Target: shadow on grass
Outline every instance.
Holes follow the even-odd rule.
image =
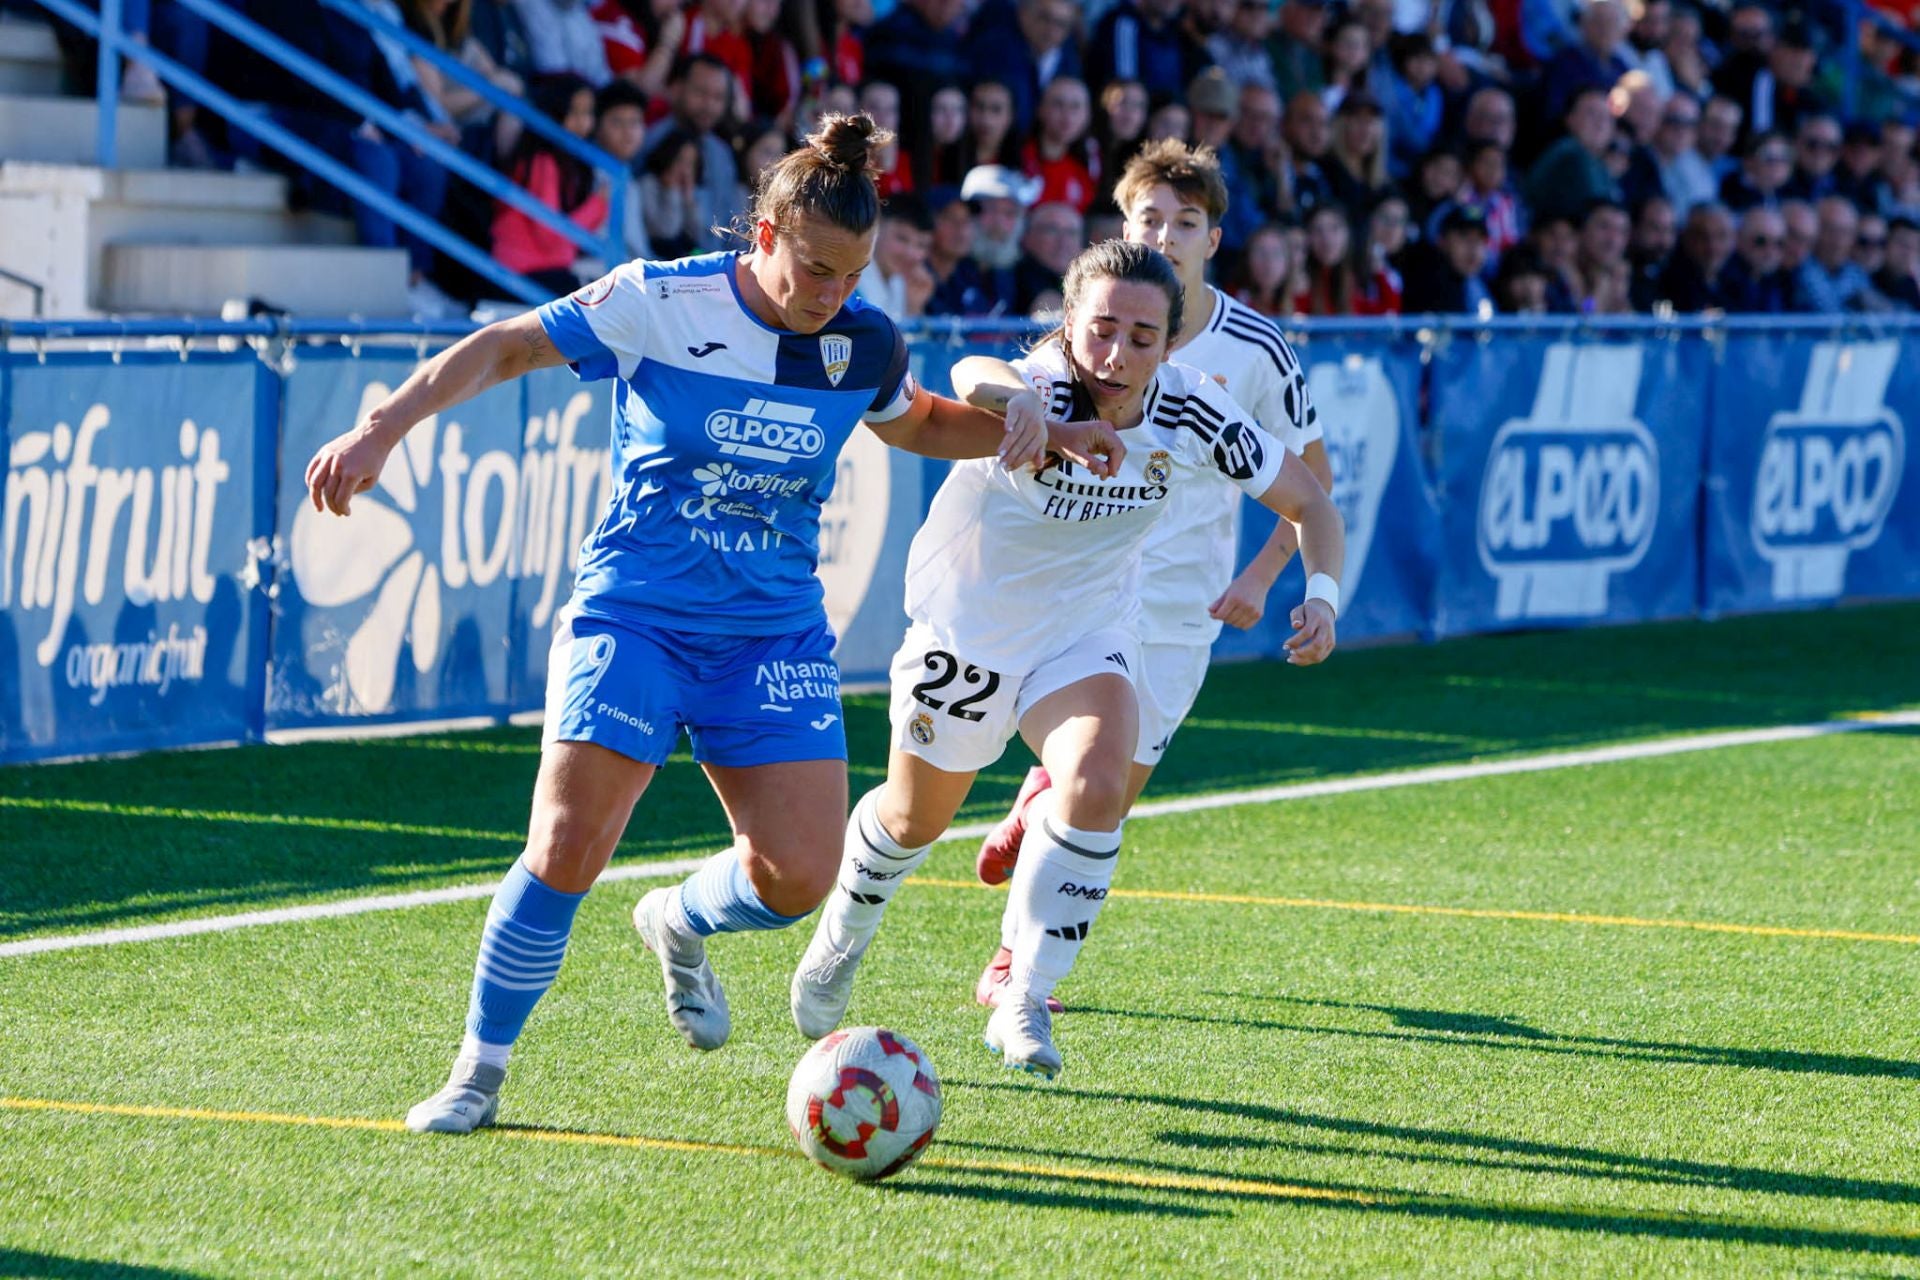
[[[1407,1022],[1395,1022],[1407,1030],[1379,1030],[1239,1017],[1173,1013],[1075,1005],[1075,1012],[1117,1017],[1413,1043],[1698,1066],[1720,1066],[1801,1074],[1890,1078],[1920,1078],[1920,1062],[1861,1055],[1697,1045],[1687,1043],[1550,1033],[1522,1027],[1517,1030],[1484,1030],[1480,1027],[1517,1027],[1506,1020],[1419,1010],[1396,1010],[1381,1006],[1348,1006],[1411,1016]],[[1264,1000],[1312,1005],[1339,1005],[1330,1001],[1296,1001],[1286,997],[1210,992],[1235,999]]]
[[[1920,703],[1920,665],[1885,662],[1885,637],[1920,630],[1920,604],[1688,623],[1471,638],[1436,645],[1356,650],[1308,673],[1273,664],[1222,666],[1201,696],[1192,727],[1156,773],[1156,794],[1168,796],[1459,761],[1477,741],[1500,744],[1491,754],[1519,754],[1655,735],[1829,719],[1841,713]],[[57,807],[0,809],[0,870],[8,889],[0,937],[53,927],[136,922],[171,912],[295,901],[320,895],[402,887],[385,871],[402,866],[406,886],[441,883],[477,858],[508,865],[526,825],[539,739],[535,729],[500,728],[459,735],[169,753],[56,766],[0,767],[0,795]],[[655,858],[697,842],[719,848],[728,829],[700,771],[681,755],[655,776],[621,854]],[[59,811],[62,800],[207,813],[270,814],[481,830],[500,836],[485,840],[406,832],[322,831],[228,820]],[[846,718],[856,789],[868,785],[887,756],[885,697],[849,697]],[[979,783],[960,821],[999,816],[1024,772],[1026,753],[1018,747]],[[1209,718],[1237,726],[1207,730]]]
[[[940,1199],[968,1199],[1006,1206],[1197,1219],[1226,1216],[1224,1211],[1188,1204],[1180,1200],[1079,1192],[1022,1185],[1010,1187],[993,1182],[965,1182],[923,1173],[881,1183],[882,1190],[897,1194],[922,1195]],[[1013,1175],[997,1172],[985,1175],[995,1179],[1044,1180],[1045,1175]],[[942,1169],[938,1174],[945,1175],[953,1171]]]
[[[129,1263],[88,1260],[35,1252],[0,1248],[0,1276],[25,1280],[161,1280],[200,1280],[203,1274],[166,1267],[149,1266]]]
[[[1669,1213],[1656,1209],[1617,1209],[1605,1206],[1516,1204],[1354,1183],[1312,1182],[1295,1189],[1242,1186],[1207,1189],[1205,1197],[1288,1204],[1350,1212],[1454,1221],[1482,1222],[1624,1236],[1704,1240],[1920,1258],[1920,1234],[1767,1223],[1718,1215]],[[1318,1116],[1256,1104],[1045,1085],[955,1080],[946,1082],[949,1089],[1002,1091],[1200,1112],[1291,1127],[1318,1127],[1377,1136],[1425,1135],[1419,1140],[1571,1152],[1583,1151],[1447,1131],[1414,1129]],[[1800,1183],[1867,1188],[1894,1186],[1706,1165],[1697,1167],[1779,1181],[1778,1191]],[[1150,1167],[1189,1176],[1245,1183],[1259,1181],[1258,1176],[1155,1162]],[[1052,1151],[1050,1158],[1114,1164],[1109,1157],[1088,1153]],[[1210,1145],[1240,1149],[1263,1144],[1261,1138],[1219,1137]],[[1907,1202],[1916,1189],[1900,1186],[1898,1195],[1849,1196]],[[1594,1159],[1636,1161],[1641,1159],[1587,1151]],[[1384,1153],[1354,1148],[1348,1154],[1370,1156]],[[1580,1173],[1580,1169],[1542,1169],[1542,1173]],[[1821,1194],[1796,1189],[1792,1194]]]

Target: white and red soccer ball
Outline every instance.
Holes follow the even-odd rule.
[[[790,1080],[786,1109],[789,1125],[803,1152],[825,1169],[863,1182],[887,1178],[912,1164],[931,1140],[942,1114],[940,1087],[930,1060],[912,1041],[894,1032],[874,1026],[836,1030],[817,1042],[801,1059]]]

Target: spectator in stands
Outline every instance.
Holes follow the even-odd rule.
[[[612,78],[603,37],[586,0],[514,0],[531,53],[533,71],[540,75],[575,75],[597,89]]]
[[[1367,75],[1373,64],[1372,38],[1365,25],[1356,18],[1348,18],[1335,26],[1328,37],[1324,61],[1324,85],[1320,92],[1329,109],[1336,112],[1348,94],[1370,88]]]
[[[1768,54],[1765,72],[1754,78],[1747,98],[1736,98],[1745,107],[1748,129],[1754,132],[1778,131],[1792,133],[1803,115],[1829,110],[1828,105],[1812,87],[1816,63],[1813,34],[1810,28],[1794,22],[1782,30]]]
[[[938,283],[927,264],[933,233],[933,220],[926,204],[911,193],[891,197],[883,206],[869,265],[862,275],[855,292],[894,319],[915,318],[925,314]]]
[[[1333,198],[1333,190],[1324,167],[1330,156],[1332,133],[1329,110],[1318,92],[1302,88],[1288,101],[1281,126],[1291,173],[1281,175],[1281,185],[1292,190],[1292,209],[1298,217],[1305,218],[1315,209]]]
[[[1778,206],[1781,201],[1794,198],[1788,184],[1792,175],[1792,150],[1786,138],[1775,133],[1759,133],[1751,137],[1741,172],[1728,177],[1722,184],[1721,199],[1733,212],[1740,213],[1757,206]]]
[[[1243,249],[1248,238],[1279,205],[1278,173],[1268,157],[1279,131],[1281,116],[1279,100],[1270,87],[1250,82],[1242,86],[1232,134],[1219,152],[1220,168],[1228,193],[1228,210],[1220,221],[1221,249],[1231,258]]]
[[[520,131],[520,122],[511,113],[501,112],[479,92],[442,73],[433,63],[416,57],[412,66],[421,86],[459,130],[463,149],[487,162],[511,151]],[[403,8],[406,26],[498,88],[517,97],[525,93],[525,84],[519,76],[498,64],[471,30],[472,0],[407,0]]]
[[[1387,190],[1386,151],[1382,110],[1374,97],[1363,90],[1348,94],[1336,110],[1331,144],[1321,167],[1333,199],[1355,217],[1371,207]]]
[[[647,99],[644,93],[629,80],[616,78],[597,94],[595,101],[594,143],[628,168],[628,173],[622,239],[630,258],[653,259],[655,255],[646,227],[639,181],[633,171],[646,133],[645,114]]]
[[[1646,75],[1659,101],[1663,103],[1674,94],[1675,84],[1665,51],[1671,32],[1671,6],[1668,0],[1636,0],[1628,8],[1630,23],[1626,37],[1616,48],[1616,52],[1629,69]]]
[[[1192,117],[1185,105],[1177,101],[1169,101],[1153,109],[1149,115],[1146,134],[1146,142],[1169,138],[1185,141],[1190,140],[1192,129]]]
[[[731,146],[717,131],[726,119],[733,90],[733,75],[724,64],[710,54],[693,54],[677,63],[671,80],[672,114],[651,127],[642,148],[643,163],[668,136],[681,131],[698,141],[700,190],[708,222],[696,233],[694,251],[704,252],[722,248],[722,238],[710,228],[713,223],[729,224],[744,208],[738,202],[738,174]]]
[[[775,121],[784,131],[790,130],[803,88],[802,71],[797,49],[779,28],[783,0],[748,0],[746,8],[746,37],[751,53],[752,76],[749,83],[750,117]]]
[[[1862,211],[1884,211],[1890,194],[1884,177],[1880,171],[1882,152],[1882,133],[1879,125],[1865,121],[1857,121],[1846,127],[1840,159],[1832,172],[1833,192],[1846,198]]]
[[[1488,238],[1485,220],[1478,210],[1462,205],[1450,210],[1440,223],[1438,238],[1412,246],[1407,255],[1406,284],[1401,307],[1406,314],[1477,314],[1492,305],[1491,296],[1480,276],[1486,264]]]
[[[1714,91],[1739,105],[1744,116],[1750,117],[1755,95],[1755,83],[1767,69],[1768,57],[1775,41],[1773,13],[1768,7],[1753,0],[1745,0],[1734,8],[1728,18],[1725,54],[1712,76]],[[1777,127],[1770,121],[1758,127],[1769,129]]]
[[[1018,312],[1019,290],[1014,271],[1021,257],[1027,214],[1038,195],[1039,184],[1010,167],[984,164],[969,171],[961,189],[962,199],[971,203],[975,216],[972,255],[980,273],[986,315]]]
[[[1920,155],[1916,155],[1914,126],[1908,122],[1889,120],[1881,125],[1882,141],[1879,171],[1883,186],[1878,203],[1879,210],[1889,216],[1906,216],[1920,221]]]
[[[1234,128],[1238,107],[1238,93],[1222,71],[1217,68],[1207,68],[1188,87],[1185,100],[1192,120],[1191,134],[1194,145],[1210,147],[1218,151],[1224,147]]]
[[[1036,205],[1028,217],[1026,230],[1021,242],[1022,255],[1015,268],[1016,310],[1024,314],[1053,313],[1062,307],[1062,281],[1067,268],[1086,243],[1084,217],[1070,204],[1055,202]]]
[[[534,73],[531,45],[513,0],[473,0],[471,12],[471,31],[496,64],[520,77],[524,83]]]
[[[1281,0],[1277,27],[1267,42],[1267,50],[1274,74],[1276,92],[1290,105],[1298,94],[1305,92],[1317,93],[1326,86],[1322,51],[1327,28],[1327,9],[1325,0]]]
[[[1464,178],[1454,202],[1481,210],[1488,228],[1490,258],[1497,259],[1521,240],[1524,230],[1522,210],[1508,180],[1506,151],[1495,141],[1477,141],[1469,145]]]
[[[1544,65],[1541,79],[1545,90],[1542,105],[1548,119],[1564,117],[1575,95],[1589,88],[1609,90],[1631,69],[1618,52],[1627,31],[1628,18],[1619,0],[1590,0],[1580,12],[1578,24],[1579,40],[1555,53]]]
[[[1391,69],[1388,45],[1396,29],[1395,22],[1398,0],[1352,0],[1350,11],[1353,17],[1360,22],[1367,32],[1371,53],[1370,61],[1364,81],[1368,89],[1377,93],[1379,86],[1384,85]],[[1415,23],[1408,26],[1409,31],[1419,24]]]
[[[1839,123],[1833,116],[1822,113],[1810,113],[1802,116],[1795,134],[1793,149],[1794,164],[1792,174],[1782,191],[1782,197],[1815,202],[1836,191],[1834,173],[1842,145],[1842,135]]]
[[[1145,88],[1137,80],[1113,80],[1101,91],[1094,132],[1101,149],[1103,180],[1099,203],[1110,203],[1112,187],[1126,164],[1144,143],[1150,104]]]
[[[1702,107],[1690,97],[1680,93],[1666,102],[1650,148],[1659,173],[1661,191],[1676,217],[1683,219],[1693,206],[1717,198],[1719,183],[1708,161],[1696,150]]]
[[[1388,162],[1389,174],[1396,179],[1404,179],[1433,144],[1440,131],[1444,103],[1437,77],[1440,63],[1431,38],[1422,32],[1394,36],[1390,46],[1393,74],[1389,76],[1383,101],[1387,112],[1387,135],[1390,142]]]
[[[609,201],[598,185],[596,172],[590,164],[563,151],[538,132],[524,129],[506,168],[511,179],[549,209],[557,211],[585,230],[596,233],[605,230]],[[492,255],[506,268],[528,277],[556,296],[572,292],[581,282],[572,267],[584,255],[572,239],[502,201],[492,227]],[[587,138],[595,124],[595,95],[592,86],[579,76],[559,75],[536,80],[531,103],[577,138]],[[698,156],[689,145],[688,154],[696,165]]]
[[[966,94],[960,87],[948,85],[932,94],[929,107],[930,140],[925,155],[924,172],[915,171],[915,188],[943,185],[957,188],[969,167],[963,154],[967,122],[968,103]]]
[[[1813,206],[1801,201],[1783,201],[1777,206],[1783,221],[1784,232],[1782,242],[1782,265],[1797,278],[1800,270],[1810,255],[1818,229],[1818,222]]]
[[[1616,117],[1615,137],[1610,146],[1610,156],[1624,155],[1624,166],[1609,165],[1621,186],[1623,202],[1631,207],[1655,194],[1663,194],[1659,161],[1650,144],[1659,129],[1663,113],[1663,102],[1654,91],[1646,74],[1638,70],[1627,72],[1609,94],[1609,104]]]
[[[926,145],[931,94],[943,85],[967,81],[969,69],[961,22],[966,0],[901,0],[898,8],[869,30],[866,39],[866,77],[894,83],[901,95],[902,145],[910,153]]]
[[[1855,262],[1869,277],[1869,281],[1884,268],[1888,237],[1888,221],[1877,213],[1860,212],[1853,257]]]
[[[1229,290],[1234,297],[1264,315],[1277,318],[1292,314],[1296,290],[1287,235],[1282,227],[1269,223],[1256,230],[1248,239],[1242,257],[1236,284]]]
[[[615,79],[628,80],[651,98],[662,95],[675,58],[685,37],[686,19],[678,0],[650,0],[630,6],[622,0],[599,0],[589,9],[601,36],[608,67]]]
[[[1896,308],[1908,311],[1920,310],[1920,223],[1902,215],[1889,220],[1887,226],[1887,246],[1882,267],[1872,278],[1872,286]]]
[[[1359,290],[1351,249],[1351,232],[1347,216],[1338,205],[1326,205],[1316,210],[1307,221],[1306,289],[1293,299],[1293,310],[1311,316],[1344,316],[1354,314],[1355,297]]]
[[[1081,58],[1075,36],[1079,21],[1079,7],[1071,0],[985,0],[968,26],[965,48],[973,81],[994,81],[1007,87],[1011,96],[1015,129],[1024,134],[1033,127],[1042,93],[1058,77],[1082,78]]]
[[[1662,294],[1677,313],[1689,314],[1707,310],[1727,310],[1735,297],[1728,269],[1736,245],[1731,214],[1725,206],[1713,201],[1694,206],[1689,214],[1678,250],[1663,279]]]
[[[657,258],[669,260],[699,252],[710,239],[712,223],[702,171],[704,154],[697,138],[687,130],[675,129],[660,141],[646,157],[639,185],[643,222]]]
[[[1563,119],[1568,134],[1550,147],[1535,163],[1526,180],[1524,196],[1535,219],[1576,216],[1596,200],[1620,201],[1621,193],[1604,160],[1614,136],[1614,123],[1605,90],[1589,86],[1573,93]]]
[[[1702,42],[1702,28],[1699,13],[1691,8],[1682,8],[1672,13],[1667,39],[1662,48],[1662,54],[1668,68],[1670,83],[1669,94],[1679,93],[1701,103],[1711,97],[1713,92],[1708,63]]]
[[[1446,209],[1457,203],[1465,180],[1464,167],[1459,156],[1449,149],[1439,148],[1421,157],[1418,169],[1409,182],[1401,185],[1407,192],[1407,204],[1415,225],[1421,229],[1420,235],[1427,237],[1437,235],[1438,220]]]
[[[876,125],[894,135],[894,140],[871,148],[871,163],[878,173],[876,187],[883,198],[914,190],[912,159],[900,142],[902,124],[902,95],[896,86],[883,80],[870,80],[859,89],[858,110],[872,118]]]
[[[1629,310],[1631,283],[1627,254],[1631,229],[1629,215],[1624,207],[1615,202],[1597,201],[1587,210],[1580,224],[1574,266],[1581,285],[1576,294],[1576,305],[1585,314],[1618,314]],[[1729,228],[1728,249],[1732,245]]]
[[[1521,246],[1501,256],[1493,287],[1494,302],[1498,312],[1510,314],[1546,314],[1549,310],[1549,270],[1532,248]]]
[[[1794,274],[1783,265],[1785,222],[1779,210],[1756,206],[1741,218],[1734,254],[1727,267],[1722,302],[1729,312],[1782,313],[1797,310]]]
[[[1048,84],[1041,97],[1034,136],[1021,151],[1023,172],[1041,180],[1040,203],[1066,203],[1084,216],[1098,193],[1102,161],[1098,145],[1091,135],[1091,105],[1086,85],[1074,77],[1058,76]]]
[[[1015,166],[1019,163],[1020,135],[1015,131],[1011,90],[996,80],[983,80],[975,84],[969,96],[966,136],[963,140],[962,156],[968,170],[981,165]]]
[[[1398,314],[1405,285],[1396,265],[1407,247],[1410,216],[1406,201],[1398,196],[1389,196],[1377,204],[1367,218],[1365,240],[1357,247],[1356,273],[1361,288],[1353,312],[1360,315]]]
[[[1226,26],[1209,37],[1205,45],[1209,54],[1239,89],[1254,87],[1276,92],[1274,66],[1267,49],[1267,42],[1275,27],[1276,19],[1268,0],[1236,0]]]
[[[700,0],[686,10],[685,29],[679,52],[682,57],[702,55],[716,59],[730,74],[730,114],[736,119],[745,119],[752,110],[751,98],[754,69],[754,57],[746,26],[746,0]]]
[[[1176,99],[1212,59],[1183,23],[1185,0],[1118,0],[1099,21],[1088,44],[1085,62],[1089,84],[1098,90],[1114,79],[1139,80],[1153,99]]]
[[[875,16],[874,0],[832,0],[831,13],[825,16],[822,34],[828,74],[842,84],[854,85],[865,80],[865,30],[873,24]]]
[[[1741,135],[1744,111],[1736,102],[1725,97],[1713,97],[1702,107],[1695,148],[1714,174],[1716,183],[1722,182],[1741,167],[1737,145]]]
[[[1803,310],[1819,313],[1877,309],[1878,299],[1865,272],[1852,260],[1860,216],[1850,203],[1839,197],[1827,197],[1816,204],[1817,230],[1812,249],[1796,276],[1798,300]]]
[[[994,303],[980,267],[973,256],[975,244],[975,215],[969,202],[961,198],[958,187],[935,188],[929,199],[933,227],[925,263],[934,280],[934,289],[925,309],[928,315],[961,317],[990,315]]]
[[[1516,134],[1516,114],[1513,98],[1505,89],[1490,85],[1476,90],[1468,100],[1462,128],[1465,143],[1469,145],[1482,142],[1493,142],[1504,152],[1511,152]]]
[[[1580,282],[1574,266],[1578,248],[1578,234],[1571,216],[1558,213],[1534,220],[1524,246],[1531,250],[1548,270],[1547,300],[1549,311],[1556,314],[1571,313],[1577,310],[1575,298]]]
[[[1628,251],[1630,273],[1629,302],[1635,312],[1650,312],[1663,295],[1663,277],[1678,240],[1678,222],[1674,206],[1663,196],[1654,196],[1642,203],[1634,212],[1632,236]]]

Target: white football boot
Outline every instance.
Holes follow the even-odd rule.
[[[406,1126],[411,1132],[465,1134],[493,1123],[498,1110],[499,1094],[505,1075],[505,1068],[464,1058],[456,1061],[446,1086],[436,1094],[412,1107],[406,1115]]]
[[[836,1029],[845,1015],[860,962],[878,927],[863,931],[852,929],[845,919],[845,909],[849,902],[847,891],[837,884],[823,906],[812,937],[790,984],[790,1009],[796,1026],[806,1037],[817,1039]],[[836,946],[833,939],[837,933],[844,945]]]
[[[636,905],[631,918],[642,941],[659,959],[664,980],[666,1005],[669,1021],[694,1048],[708,1052],[724,1045],[730,1034],[730,1014],[725,994],[706,957],[703,939],[688,940],[668,927],[666,909],[672,888],[650,890]]]
[[[1062,1058],[1053,1041],[1052,1020],[1044,1000],[1007,990],[986,1024],[984,1039],[988,1049],[1002,1056],[1005,1067],[1021,1070],[1051,1080],[1062,1069]]]

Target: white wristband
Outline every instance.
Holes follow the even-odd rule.
[[[1337,619],[1340,611],[1340,584],[1332,576],[1322,573],[1315,573],[1308,578],[1305,594],[1305,600],[1320,600],[1328,605]]]

